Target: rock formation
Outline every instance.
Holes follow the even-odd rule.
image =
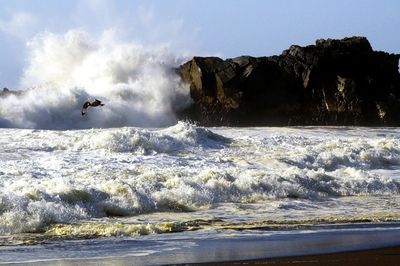
[[[6,97],[12,95],[21,95],[22,91],[9,90],[8,88],[3,88],[2,92],[1,90],[0,93],[0,97]]]
[[[374,51],[365,37],[353,37],[340,40],[317,40],[315,45],[303,47],[293,45],[279,56],[259,57],[244,56],[225,60],[215,57],[196,57],[181,66],[179,70],[182,80],[190,85],[190,92],[194,104],[181,115],[207,126],[261,126],[268,125],[275,126],[298,125],[354,125],[377,126],[400,126],[400,77],[398,66],[400,56],[383,52]]]

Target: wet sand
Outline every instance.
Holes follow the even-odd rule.
[[[115,265],[202,265],[206,266],[223,265],[276,265],[283,266],[287,265],[296,266],[315,266],[319,265],[328,266],[338,265],[343,266],[391,266],[400,265],[400,246],[396,247],[375,249],[361,251],[343,252],[337,253],[316,255],[298,256],[279,258],[266,259],[246,260],[230,261],[207,263],[183,263],[171,264],[160,261],[153,263],[156,261],[138,262],[131,258],[109,258],[89,260],[81,260],[41,261],[26,263],[12,263],[12,265],[58,265],[62,266],[79,265],[104,265],[108,266]]]
[[[25,265],[58,265],[62,266],[89,265],[290,265],[294,266],[309,265],[368,265],[400,265],[400,231],[397,225],[372,229],[366,228],[352,228],[314,232],[303,231],[283,232],[262,235],[246,234],[238,236],[213,237],[197,239],[192,233],[172,234],[163,234],[155,237],[151,235],[138,238],[131,238],[93,239],[74,241],[54,241],[41,245],[9,247],[0,250],[0,264]]]
[[[188,265],[290,265],[301,266],[320,265],[329,266],[333,265],[348,266],[378,266],[400,265],[400,247],[393,247],[391,248],[387,248],[367,250],[363,251],[345,252],[330,254],[303,256],[299,256],[283,258],[253,260],[241,261],[197,264],[185,264]]]

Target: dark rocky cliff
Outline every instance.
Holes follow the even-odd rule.
[[[303,47],[293,45],[279,56],[263,57],[258,58],[247,56],[224,60],[216,57],[196,57],[181,66],[179,71],[184,82],[190,84],[190,93],[194,103],[191,107],[180,115],[198,122],[202,125],[211,126],[260,126],[269,125],[274,126],[297,125],[354,125],[377,126],[400,126],[400,77],[398,66],[400,56],[383,52],[374,51],[365,37],[353,37],[340,40],[317,40],[315,45]]]
[[[12,95],[18,96],[23,94],[23,91],[20,91],[10,90],[7,88],[2,88],[4,89],[0,91],[0,98],[4,98]]]

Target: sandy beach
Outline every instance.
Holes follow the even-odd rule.
[[[398,265],[400,261],[400,247],[394,247],[390,248],[385,248],[351,252],[344,252],[329,254],[291,257],[283,258],[266,259],[242,261],[212,263],[202,264],[189,264],[192,265],[294,265],[298,266],[321,265],[331,266],[329,265],[354,266],[368,266],[391,265]]]
[[[333,265],[350,266],[363,266],[398,265],[400,261],[400,246],[395,247],[374,249],[349,252],[343,252],[328,254],[301,256],[288,257],[268,259],[264,259],[236,261],[217,262],[211,263],[196,263],[174,264],[164,264],[167,265],[206,265],[210,266],[219,265],[287,265],[305,266],[316,265],[322,265],[329,266]],[[45,265],[79,265],[84,262],[87,265],[116,265],[130,265],[128,260],[121,261],[117,260],[103,259],[105,260],[83,260],[61,261],[46,262]],[[20,265],[14,263],[11,265]],[[36,265],[36,263],[32,263],[32,265]]]
[[[196,239],[195,235],[186,233],[180,234],[167,234],[157,237],[150,236],[133,239],[95,239],[91,240],[52,242],[42,245],[25,246],[3,249],[0,264],[21,265],[144,265],[396,265],[400,258],[400,244],[399,240],[400,230],[393,225],[389,228],[332,230],[328,232],[293,232],[259,235],[248,235],[225,237],[211,237],[207,239]],[[20,254],[17,259],[16,254]]]

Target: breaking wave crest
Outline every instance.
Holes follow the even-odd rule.
[[[123,153],[150,154],[163,153],[170,154],[182,152],[196,148],[203,147],[222,147],[230,142],[229,138],[216,134],[209,130],[201,127],[197,127],[187,122],[179,122],[175,125],[164,129],[147,129],[132,127],[113,128],[105,130],[101,129],[96,129],[73,131],[48,131],[36,130],[16,131],[20,133],[11,134],[11,138],[19,139],[24,141],[13,143],[15,145],[8,147],[14,149],[21,149],[39,152],[69,151],[74,152],[89,152],[98,151],[112,153]]]
[[[389,208],[397,208],[396,200],[400,194],[400,181],[398,175],[400,167],[400,144],[396,132],[391,136],[377,136],[367,132],[367,136],[360,138],[349,134],[339,137],[322,134],[308,134],[297,129],[287,132],[277,129],[216,129],[212,131],[186,123],[180,122],[171,127],[162,129],[120,128],[60,131],[39,130],[1,129],[0,138],[0,233],[33,232],[47,231],[54,224],[79,224],[71,227],[58,227],[67,233],[71,230],[90,230],[91,227],[78,227],[84,221],[105,217],[132,216],[157,212],[185,212],[212,209],[222,204],[243,204],[244,211],[252,213],[271,209],[269,216],[276,212],[306,209],[316,212],[333,207],[320,207],[326,202],[343,207],[334,199],[348,196],[355,197],[365,197],[371,205],[365,206],[366,214],[371,209],[378,213],[383,203]],[[163,232],[163,229],[139,225],[116,230],[126,230],[134,232]],[[360,207],[350,199],[349,213],[354,212]],[[256,211],[252,210],[251,204],[257,204]],[[387,197],[384,201],[379,200],[380,196]],[[97,229],[101,231],[103,227],[99,225]],[[283,205],[276,203],[286,201]]]
[[[30,55],[22,80],[22,86],[28,89],[20,95],[13,95],[0,99],[0,127],[32,128],[43,129],[68,129],[130,126],[155,127],[171,125],[176,123],[175,112],[190,103],[189,91],[181,82],[179,77],[175,73],[173,68],[178,65],[178,58],[168,52],[167,48],[163,47],[149,49],[134,43],[118,42],[113,34],[105,32],[99,40],[92,40],[86,33],[74,30],[62,35],[48,33],[38,36],[29,43]],[[80,112],[83,102],[97,98],[106,104],[101,108],[94,108],[85,116],[81,116]]]

